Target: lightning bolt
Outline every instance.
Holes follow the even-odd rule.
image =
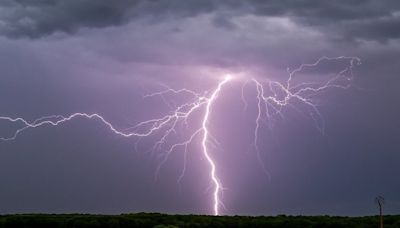
[[[251,81],[255,84],[257,95],[257,114],[255,122],[254,139],[254,143],[253,143],[259,163],[267,177],[271,180],[271,176],[266,168],[264,163],[261,158],[261,152],[258,146],[259,133],[261,122],[272,122],[272,118],[275,116],[284,117],[282,112],[284,107],[290,107],[298,111],[299,111],[291,101],[297,101],[305,105],[310,109],[309,114],[313,120],[318,130],[322,133],[324,132],[324,120],[316,104],[313,99],[316,95],[331,88],[349,89],[352,84],[348,83],[354,79],[353,68],[357,65],[361,64],[360,58],[356,57],[341,56],[339,57],[329,57],[323,56],[313,63],[309,64],[303,64],[292,71],[288,70],[289,75],[286,83],[281,83],[277,81],[267,81],[268,88],[272,95],[266,96],[263,83],[254,78]],[[331,61],[334,60],[347,60],[349,65],[324,82],[320,83],[308,83],[304,82],[292,85],[292,81],[296,74],[307,68],[315,67],[323,61]],[[242,100],[245,101],[243,90],[244,86],[242,88]],[[278,93],[283,94],[280,99]],[[245,108],[247,107],[247,103],[245,102]]]
[[[147,137],[164,128],[164,133],[160,138],[153,146],[152,150],[160,150],[171,134],[174,133],[178,123],[183,122],[185,125],[189,116],[203,106],[205,106],[205,113],[202,122],[202,126],[198,129],[185,141],[174,144],[166,150],[165,155],[156,171],[157,175],[162,166],[167,160],[170,154],[179,147],[185,147],[185,155],[187,152],[187,147],[194,139],[198,135],[203,131],[202,146],[203,154],[210,166],[210,178],[214,185],[214,190],[213,194],[214,198],[214,214],[219,215],[219,196],[221,189],[221,185],[216,174],[216,165],[209,153],[208,145],[209,137],[209,131],[207,127],[209,120],[212,105],[220,93],[222,86],[232,79],[228,74],[218,85],[214,91],[209,97],[201,96],[193,91],[187,89],[175,90],[169,88],[163,91],[145,95],[144,98],[156,96],[162,96],[168,93],[179,94],[185,93],[194,97],[194,101],[177,107],[172,114],[164,116],[160,118],[152,119],[142,122],[124,131],[116,128],[100,114],[74,113],[67,117],[60,115],[55,115],[42,117],[30,122],[20,117],[15,118],[0,116],[0,120],[12,122],[21,122],[24,126],[16,130],[12,136],[8,137],[0,137],[1,141],[9,141],[17,139],[20,133],[31,128],[36,128],[48,125],[57,126],[76,118],[97,119],[102,123],[113,133],[123,137]],[[186,167],[186,161],[184,167],[178,182],[183,178]]]
[[[219,94],[221,90],[221,87],[230,80],[231,80],[231,76],[227,75],[223,81],[219,83],[219,84],[216,90],[212,93],[211,97],[210,97],[206,107],[206,111],[202,122],[203,134],[202,145],[203,149],[203,153],[209,163],[211,167],[211,171],[210,174],[211,178],[215,185],[214,194],[214,213],[215,215],[219,215],[219,202],[220,204],[219,195],[221,187],[218,179],[216,175],[216,168],[215,163],[209,154],[207,146],[207,144],[209,132],[207,128],[207,124],[209,120],[210,110],[211,112],[211,107],[213,103]]]
[[[114,134],[128,138],[133,137],[139,139],[150,136],[158,137],[150,150],[159,152],[162,158],[156,171],[156,177],[161,168],[167,161],[170,154],[182,147],[184,152],[184,163],[181,174],[178,179],[179,184],[186,172],[186,158],[188,151],[188,145],[201,135],[201,151],[209,166],[210,183],[213,187],[213,208],[214,215],[219,215],[221,203],[220,196],[223,189],[221,182],[217,175],[217,164],[211,155],[209,145],[214,140],[208,128],[213,105],[221,93],[223,86],[234,78],[230,75],[226,75],[211,92],[205,92],[201,94],[185,88],[176,90],[168,87],[164,90],[143,96],[143,98],[160,97],[165,104],[172,109],[170,113],[161,117],[147,120],[139,123],[132,127],[124,129],[119,129],[101,115],[96,113],[91,114],[78,112],[68,116],[58,115],[45,116],[31,121],[18,117],[0,116],[0,121],[7,122],[20,126],[9,136],[1,136],[0,141],[15,141],[21,133],[30,129],[48,126],[58,126],[77,118],[82,118],[99,121]],[[358,57],[341,56],[332,58],[328,57],[322,57],[310,64],[303,64],[292,71],[288,70],[288,79],[284,82],[272,80],[261,80],[255,77],[247,78],[242,87],[241,98],[244,105],[244,112],[249,108],[245,94],[245,87],[250,88],[249,83],[253,84],[256,92],[256,109],[257,113],[255,121],[253,146],[260,164],[267,177],[271,180],[271,175],[267,170],[261,157],[261,150],[259,146],[259,136],[262,123],[266,123],[272,129],[271,124],[275,117],[284,118],[284,108],[291,108],[299,112],[297,102],[308,108],[308,113],[314,122],[317,129],[322,133],[324,132],[324,121],[314,98],[319,94],[330,89],[345,89],[350,88],[353,77],[353,67],[362,63]],[[295,83],[294,80],[297,74],[307,68],[314,68],[324,61],[338,61],[340,60],[347,61],[347,66],[323,82],[305,82]],[[181,136],[179,141],[174,143],[168,143],[173,135],[177,134],[182,128],[189,129],[188,122],[191,116],[203,111],[201,126],[191,131],[188,137]],[[167,102],[165,96],[169,94],[188,97],[189,101],[175,107]],[[161,135],[155,134],[161,131]]]

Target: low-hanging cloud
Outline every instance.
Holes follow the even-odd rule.
[[[113,1],[101,0],[72,0],[68,1],[56,0],[25,1],[19,0],[5,0],[0,5],[0,34],[7,37],[16,38],[24,37],[37,38],[59,32],[73,34],[83,28],[99,28],[124,25],[139,18],[149,18],[151,22],[155,23],[178,17],[192,17],[200,14],[218,12],[218,16],[215,21],[217,26],[223,26],[234,29],[230,21],[235,17],[249,14],[270,17],[286,17],[300,25],[305,26],[330,34],[337,39],[349,40],[353,41],[359,39],[383,41],[399,38],[400,34],[397,29],[400,24],[400,3],[394,0],[384,1],[317,1],[295,1],[291,2],[283,1],[261,1],[257,0],[243,1],[229,0],[225,1],[197,0],[190,1],[178,0],[167,1],[161,0],[135,0],[131,1],[117,0]]]

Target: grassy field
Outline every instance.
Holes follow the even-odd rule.
[[[107,215],[65,214],[66,215],[40,214],[6,215],[0,215],[0,228],[13,227],[17,228],[34,227],[57,227],[64,228],[83,227],[104,228],[108,227],[113,228],[124,227],[157,228],[194,227],[228,227],[232,228],[239,227],[248,227],[295,228],[319,227],[330,228],[342,227],[379,228],[379,216],[357,217],[342,217],[320,216],[287,216],[283,215],[266,217],[262,216],[255,217],[241,216],[213,216],[191,215],[169,215],[154,213],[139,213],[137,214]],[[384,228],[400,228],[400,215],[384,216]]]

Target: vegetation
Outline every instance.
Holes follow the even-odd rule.
[[[284,216],[286,215],[264,217],[266,216],[253,217],[245,216],[213,216],[191,215],[169,215],[154,213],[138,213],[138,214],[104,215],[71,214],[63,215],[41,214],[5,215],[0,216],[0,228],[15,228],[39,227],[44,228],[48,227],[69,228],[109,228],[129,227],[152,228],[165,228],[188,227],[194,228],[201,227],[227,227],[234,228],[249,227],[253,228],[262,227],[278,228],[282,227],[289,228],[305,228],[310,227],[339,228],[343,227],[378,228],[380,224],[379,216],[357,217],[342,217],[320,216]],[[400,228],[400,215],[389,215],[384,217],[384,228]]]

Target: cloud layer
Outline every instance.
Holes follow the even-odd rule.
[[[48,35],[58,31],[72,34],[83,28],[98,28],[122,25],[139,18],[147,17],[154,23],[173,18],[191,17],[204,13],[218,12],[218,17],[215,21],[217,25],[230,27],[232,18],[250,14],[271,17],[287,17],[296,23],[329,33],[334,39],[363,39],[385,41],[399,37],[398,27],[400,22],[400,3],[394,0],[384,1],[376,1],[372,0],[364,1],[337,1],[333,2],[325,1],[314,2],[305,0],[293,2],[279,1],[236,1],[232,0],[222,1],[192,1],[174,0],[170,1],[150,0],[143,0],[127,1],[119,0],[111,2],[104,0],[95,1],[89,0],[80,1],[76,0],[67,1],[53,0],[29,1],[7,0],[0,3],[0,33],[10,37],[25,37],[36,38]]]

